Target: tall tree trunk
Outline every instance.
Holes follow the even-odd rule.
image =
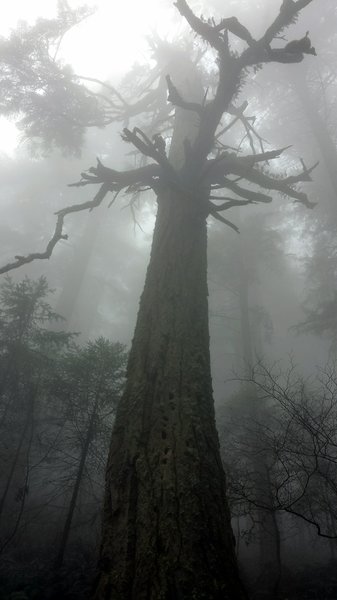
[[[116,416],[108,464],[101,557],[101,570],[95,594],[96,600],[121,600],[226,599],[239,600],[246,597],[239,579],[234,552],[234,544],[225,492],[225,481],[215,424],[210,371],[208,319],[206,248],[207,244],[206,219],[201,197],[191,197],[167,188],[158,196],[158,210],[151,255],[128,366],[127,385]]]
[[[61,539],[55,563],[55,568],[58,569],[62,566],[69,538],[73,517],[76,506],[86,461],[88,453],[93,436],[94,426],[97,409],[97,402],[96,402],[89,419],[87,430],[80,458],[80,460],[72,493],[65,522],[64,525]]]
[[[28,428],[31,423],[32,416],[30,413],[31,403],[29,405],[23,428],[20,436],[18,442],[13,458],[12,462],[7,478],[2,495],[0,499],[0,521],[2,516],[5,506],[7,498],[12,482],[19,460],[21,456],[22,450],[25,440]]]
[[[7,536],[4,540],[3,538],[0,545],[0,553],[1,555],[15,537],[20,525],[21,521],[23,515],[27,497],[29,486],[29,481],[30,469],[29,465],[31,449],[34,435],[34,406],[32,402],[28,415],[28,422],[30,426],[30,433],[26,450],[26,472],[24,478],[23,485],[19,489],[15,499],[16,501],[20,502],[18,514],[17,514],[14,525],[11,532]],[[27,428],[24,429],[27,431]]]

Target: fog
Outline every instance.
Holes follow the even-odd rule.
[[[337,517],[336,509],[337,377],[336,369],[337,319],[336,197],[337,193],[337,82],[336,77],[337,9],[333,0],[193,2],[162,0],[82,3],[70,0],[22,2],[14,0],[5,12],[0,31],[0,244],[0,600],[90,599],[139,600],[210,598],[293,599],[336,599]],[[216,420],[235,544],[231,550],[239,565],[238,586],[231,582],[227,591],[192,593],[181,573],[198,568],[168,559],[175,542],[162,541],[166,530],[179,531],[182,558],[189,539],[184,514],[195,505],[179,506],[176,530],[165,484],[157,495],[157,450],[172,458],[177,506],[185,493],[183,450],[178,457],[192,405],[194,379],[197,401],[204,407],[201,390],[213,389]],[[150,564],[151,540],[141,535],[148,514],[143,493],[150,479],[134,464],[146,445],[153,498],[164,498],[154,512],[166,523],[155,545],[159,566],[165,559],[175,574],[167,589],[163,566],[153,589],[138,581],[137,564]],[[229,71],[236,60],[245,61],[199,164],[206,135],[200,136],[204,115],[216,104],[218,72],[226,66],[224,77],[229,87],[236,76]],[[125,535],[132,550],[119,546],[131,573],[109,588],[103,586],[104,559],[114,553],[106,540]],[[156,443],[157,405],[171,403],[176,384],[187,407]],[[110,447],[128,468],[105,467],[116,413],[115,437],[123,430],[126,452],[118,454],[122,438]],[[203,283],[203,257],[195,230],[207,216],[207,290]],[[193,195],[209,206],[186,222],[176,196],[189,206]],[[102,515],[105,479],[117,507],[109,524]],[[164,228],[167,189],[184,225],[179,239],[179,217]],[[210,435],[207,421],[203,433],[194,426],[201,474],[203,439]],[[208,299],[211,376],[207,380],[208,322],[198,322]],[[267,41],[266,30],[281,16],[286,20]],[[137,493],[125,484],[133,468],[137,470]],[[192,32],[186,5],[194,11],[199,23]],[[204,480],[206,513],[214,511]],[[210,456],[218,446],[216,436],[206,443]],[[225,551],[221,554],[226,575],[232,560]],[[235,16],[239,21],[220,28],[221,20]],[[216,570],[205,546],[203,561]],[[194,527],[205,533],[205,526],[194,517]],[[142,423],[137,449],[137,417]],[[172,237],[172,255],[164,254]],[[135,510],[132,523],[123,515]]]

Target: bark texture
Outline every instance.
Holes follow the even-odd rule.
[[[158,197],[158,211],[151,255],[128,367],[127,386],[116,416],[108,464],[100,574],[95,593],[96,600],[190,600],[241,599],[246,597],[240,582],[235,561],[234,542],[225,495],[225,478],[221,461],[214,416],[210,369],[207,288],[207,238],[205,204],[204,198],[186,195],[166,187]]]

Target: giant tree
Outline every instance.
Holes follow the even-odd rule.
[[[221,461],[214,415],[210,366],[207,295],[207,217],[212,217],[235,230],[236,226],[221,214],[232,207],[272,202],[271,190],[309,207],[311,203],[299,184],[310,181],[312,168],[304,166],[292,175],[274,175],[269,166],[285,149],[255,152],[246,155],[230,151],[223,137],[234,122],[242,122],[251,141],[255,134],[251,121],[244,115],[248,103],[234,105],[247,74],[269,62],[300,63],[306,54],[316,54],[308,36],[273,47],[272,42],[312,0],[285,0],[275,20],[258,41],[235,17],[221,19],[219,23],[195,16],[185,0],[177,0],[175,6],[205,47],[208,67],[215,60],[217,71],[216,84],[208,76],[209,90],[205,89],[195,62],[180,51],[165,63],[169,105],[157,114],[156,129],[124,128],[122,137],[147,159],[137,168],[121,172],[105,166],[100,162],[83,174],[77,186],[98,185],[99,189],[93,200],[58,211],[55,231],[45,251],[19,257],[0,271],[5,272],[39,258],[49,258],[56,243],[64,237],[63,222],[67,214],[98,207],[110,192],[114,200],[121,191],[136,192],[151,188],[156,196],[157,214],[150,259],[128,365],[126,387],[117,411],[107,468],[100,569],[95,594],[97,600],[198,598],[238,600],[245,597],[235,562],[234,543],[226,501],[225,478]],[[129,118],[142,110],[150,112],[157,97],[151,80],[146,94],[133,105],[105,83],[106,119]],[[168,154],[164,137],[173,121],[173,131]],[[157,91],[162,89],[163,73]],[[205,55],[203,48],[198,57]]]

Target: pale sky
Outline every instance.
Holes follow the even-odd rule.
[[[177,11],[172,7],[173,2],[168,0],[89,0],[82,2],[78,0],[69,0],[69,6],[74,7],[84,4],[97,7],[97,12],[66,35],[61,50],[61,55],[64,60],[72,65],[76,73],[101,79],[109,78],[112,73],[117,77],[125,73],[134,62],[141,59],[146,55],[147,49],[145,36],[154,31],[165,37],[174,27],[173,23]],[[38,17],[53,17],[56,13],[56,0],[10,0],[6,5],[6,10],[2,12],[0,26],[0,35],[7,35],[20,19],[33,24]],[[17,131],[14,124],[0,117],[0,149],[10,155],[14,153],[18,140]]]

